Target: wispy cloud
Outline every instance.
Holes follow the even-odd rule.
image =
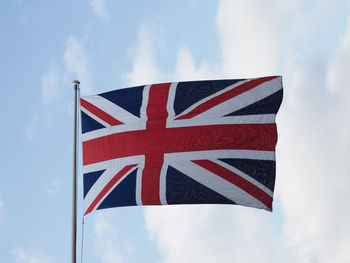
[[[59,88],[59,84],[61,79],[61,75],[56,68],[52,67],[50,67],[47,72],[44,73],[41,78],[41,83],[42,87],[41,92],[43,102],[46,106],[58,100],[61,93]]]
[[[305,59],[304,65],[293,71],[292,76],[288,84],[289,92],[294,94],[293,100],[286,101],[279,118],[280,124],[280,161],[278,166],[279,176],[278,185],[279,193],[286,218],[285,225],[285,234],[288,242],[296,251],[300,262],[348,262],[350,258],[350,252],[346,247],[350,242],[350,226],[347,221],[350,215],[350,209],[345,200],[350,200],[350,194],[347,187],[350,183],[348,161],[350,154],[350,123],[344,120],[350,119],[350,109],[348,105],[350,94],[347,83],[350,79],[344,68],[350,65],[350,27],[349,22],[340,44],[335,51],[335,56],[329,60],[314,57]]]
[[[39,114],[35,114],[32,118],[31,122],[25,129],[25,137],[29,140],[33,139],[33,138],[36,133],[39,122]]]
[[[27,251],[21,248],[17,248],[17,249],[12,250],[12,254],[14,262],[21,263],[49,263],[53,262],[45,253],[41,252],[39,252]]]
[[[71,80],[72,79],[78,79],[82,83],[81,87],[82,93],[93,93],[91,86],[91,78],[90,65],[84,48],[80,41],[74,36],[72,36],[67,40],[66,44],[66,48],[64,53],[63,58],[65,64],[65,68]]]
[[[350,154],[350,142],[348,137],[342,136],[343,132],[350,132],[348,123],[343,122],[344,118],[349,118],[350,111],[345,105],[342,97],[346,96],[349,102],[350,95],[339,91],[332,95],[326,87],[327,64],[317,63],[311,61],[304,67],[300,68],[300,72],[295,72],[294,80],[289,83],[289,89],[293,89],[298,100],[289,103],[288,108],[282,109],[279,118],[280,130],[277,168],[278,174],[278,190],[285,216],[285,233],[288,244],[295,250],[299,257],[298,262],[347,262],[350,258],[350,252],[344,248],[350,241],[350,227],[346,220],[350,215],[350,211],[345,200],[350,200],[350,194],[346,186],[350,185],[349,171],[347,165]]]
[[[62,184],[60,179],[56,178],[54,179],[50,182],[50,183],[46,185],[45,189],[46,193],[50,195],[54,195],[58,193],[62,190]]]
[[[105,2],[105,0],[90,0],[90,5],[94,13],[103,20],[106,21],[108,21],[109,17],[106,7]]]
[[[154,44],[152,36],[152,28],[148,25],[142,25],[138,38],[138,42],[136,47],[134,51],[134,54],[132,70],[124,75],[124,76],[130,85],[140,85],[154,82],[161,81],[161,75],[158,69],[156,64],[155,55]]]
[[[74,79],[78,79],[82,83],[81,87],[83,92],[92,92],[91,85],[91,71],[89,61],[84,47],[80,40],[74,36],[70,36],[66,41],[65,45],[65,49],[62,57],[64,65],[62,67],[62,61],[57,61],[49,66],[46,72],[42,74],[41,79],[41,90],[42,100],[45,105],[50,105],[58,101],[63,94],[62,88],[59,88],[63,85],[71,85],[71,81]]]
[[[110,221],[105,213],[104,215],[99,214],[95,215],[94,232],[94,236],[95,252],[99,259],[99,262],[104,263],[108,263],[112,262],[116,263],[123,262],[127,262],[126,257],[127,252],[121,241],[122,240],[119,236],[119,232],[115,225]]]
[[[164,263],[187,262],[199,262],[204,263],[219,262],[288,262],[288,258],[283,255],[283,248],[281,242],[281,237],[275,234],[274,226],[265,212],[259,211],[253,211],[246,208],[233,207],[207,206],[177,206],[173,207],[150,207],[145,209],[146,228],[149,232],[152,238],[157,244],[162,256],[160,262]]]
[[[350,69],[350,14],[347,21],[347,26],[345,29],[344,35],[341,37],[338,50],[337,49],[336,54],[331,62],[328,74],[327,85],[331,90],[337,90],[337,91],[341,90],[344,92],[348,92],[349,89],[347,88],[350,78],[347,69]]]
[[[274,8],[269,8],[273,5],[272,1],[237,1],[221,0],[219,4],[217,19],[217,26],[219,34],[223,60],[222,61],[222,67],[225,74],[231,78],[236,78],[270,75],[276,74],[278,64],[279,48],[279,41],[276,21],[273,13]]]
[[[62,55],[58,60],[53,60],[42,75],[41,78],[41,101],[45,107],[43,112],[34,114],[31,121],[24,130],[24,134],[27,139],[32,139],[36,134],[39,123],[46,123],[53,124],[55,117],[57,113],[70,113],[73,107],[71,102],[67,103],[67,99],[63,100],[68,93],[68,91],[73,91],[73,89],[63,89],[62,87],[72,86],[72,80],[77,79],[82,83],[80,87],[82,94],[90,94],[94,93],[91,87],[91,73],[89,61],[84,47],[80,40],[75,36],[71,36],[66,40],[64,53]]]
[[[138,42],[135,49],[133,51],[133,62],[131,71],[124,74],[124,77],[127,81],[129,85],[140,85],[150,83],[164,82],[174,80],[207,79],[211,77],[223,77],[224,75],[221,69],[221,65],[215,65],[209,64],[204,61],[197,66],[190,51],[186,46],[178,50],[176,67],[174,72],[165,72],[158,68],[157,61],[157,49],[159,49],[159,43],[154,42],[156,31],[150,24],[145,23],[142,26],[139,33]],[[161,41],[158,37],[158,42]]]
[[[201,63],[197,67],[190,50],[186,47],[182,47],[178,52],[177,56],[177,60],[175,72],[173,77],[174,79],[185,80],[204,79],[215,78],[219,78],[224,76],[224,75],[221,69],[221,65],[215,65],[209,64],[205,61]]]

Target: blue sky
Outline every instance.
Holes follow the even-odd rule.
[[[0,79],[2,95],[0,110],[2,119],[0,156],[2,171],[0,185],[0,253],[2,262],[27,263],[44,263],[69,262],[70,256],[73,94],[72,80],[80,79],[82,96],[133,85],[175,80],[180,81],[199,79],[255,77],[269,75],[283,75],[285,97],[278,116],[279,139],[277,150],[277,178],[273,213],[236,206],[190,206],[110,209],[96,212],[86,217],[84,236],[84,262],[163,262],[350,262],[350,226],[348,219],[350,215],[350,171],[349,167],[350,149],[350,87],[350,1],[310,0],[279,0],[211,1],[207,0],[141,1],[79,0],[75,1],[7,0],[0,2]],[[81,176],[79,176],[79,209],[82,201]],[[81,210],[79,210],[79,231],[81,235]]]

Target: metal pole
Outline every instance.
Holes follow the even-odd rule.
[[[71,243],[72,241],[71,252],[71,263],[76,263],[76,249],[77,219],[77,109],[78,105],[77,103],[79,87],[80,82],[76,80],[74,80],[72,84],[73,84],[74,88],[74,120],[73,149],[73,165],[72,188],[72,238]]]

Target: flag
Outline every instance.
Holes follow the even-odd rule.
[[[235,204],[264,209],[272,211],[272,206],[275,176],[275,148],[277,141],[277,132],[275,118],[283,97],[282,80],[280,76],[273,76],[251,79],[232,79],[166,83],[147,85],[115,90],[96,95],[80,98],[81,114],[84,196],[84,215],[98,209],[124,206],[186,204]]]

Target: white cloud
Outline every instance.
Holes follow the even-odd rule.
[[[26,127],[25,131],[25,135],[28,140],[29,138],[29,140],[33,138],[35,133],[36,133],[39,122],[39,114],[35,114],[32,119],[31,124],[27,127]]]
[[[72,85],[71,83],[74,79],[78,79],[81,83],[82,91],[88,93],[92,93],[91,84],[91,72],[88,57],[84,48],[81,42],[74,36],[70,36],[67,40],[65,44],[65,50],[63,56],[64,67],[60,66],[62,62],[57,62],[49,67],[45,73],[41,77],[41,92],[42,100],[45,105],[50,105],[56,102],[60,99],[63,94],[63,90],[60,87],[63,85]]]
[[[283,253],[283,248],[280,242],[279,237],[275,232],[274,226],[269,218],[271,218],[266,211],[255,211],[244,208],[229,206],[171,206],[169,207],[150,207],[145,209],[145,213],[146,227],[150,234],[152,239],[156,241],[162,256],[161,263],[190,262],[200,262],[202,263],[211,262],[289,262]]]
[[[50,195],[54,195],[58,193],[62,190],[62,184],[60,179],[56,178],[54,179],[50,182],[50,183],[46,185],[45,189],[46,193]]]
[[[57,69],[52,67],[49,70],[43,74],[41,78],[41,83],[42,87],[41,92],[43,102],[46,106],[57,100],[60,94],[59,83],[60,79],[60,75]]]
[[[74,78],[79,80],[81,84],[80,88],[83,93],[89,93],[89,94],[93,93],[91,86],[90,67],[87,55],[83,46],[79,40],[73,36],[68,39],[66,43],[66,47],[63,58],[65,63],[65,65],[67,72],[73,81],[73,77]]]
[[[342,136],[344,132],[350,133],[350,125],[342,120],[345,116],[349,117],[350,111],[342,97],[345,93],[339,92],[332,94],[326,88],[326,84],[327,65],[318,64],[318,68],[312,63],[295,73],[294,81],[289,83],[289,90],[295,90],[298,101],[290,103],[282,108],[279,118],[280,135],[279,144],[278,174],[279,178],[277,187],[285,216],[285,234],[288,242],[297,252],[299,256],[299,262],[348,262],[350,258],[350,253],[348,249],[344,249],[350,242],[350,227],[347,221],[350,215],[350,209],[345,201],[350,199],[350,194],[347,187],[350,183],[349,172],[347,165],[350,154],[350,141],[348,137]],[[348,95],[346,101],[350,101]]]
[[[115,225],[109,220],[107,211],[103,214],[95,214],[94,233],[94,239],[95,249],[96,255],[100,258],[99,262],[104,263],[108,263],[129,262],[126,260],[128,251],[124,243],[120,237],[119,239],[119,232]]]
[[[217,19],[217,24],[220,37],[220,42],[222,50],[222,65],[224,73],[231,78],[253,77],[257,76],[272,75],[276,74],[278,63],[279,51],[280,45],[279,41],[277,24],[275,20],[275,16],[272,10],[274,10],[272,1],[237,1],[221,0],[219,4]]]
[[[161,75],[157,68],[155,58],[154,42],[152,40],[152,32],[150,27],[144,24],[141,28],[138,38],[138,42],[137,46],[135,50],[135,55],[133,60],[133,64],[131,72],[126,73],[124,76],[130,85],[139,85],[161,81]]]
[[[179,80],[204,79],[213,78],[222,78],[226,77],[233,78],[251,77],[277,74],[280,41],[278,34],[277,15],[272,15],[268,12],[269,8],[274,5],[273,1],[261,3],[258,1],[245,1],[232,3],[232,1],[220,1],[219,9],[217,19],[217,23],[222,51],[222,60],[220,64],[214,65],[202,60],[198,65],[194,60],[189,49],[184,47],[178,51],[177,58],[177,63],[175,72],[170,73],[159,70],[156,61],[156,45],[153,41],[155,34],[150,26],[146,24],[142,26],[139,35],[138,43],[134,54],[132,70],[124,75],[130,85],[136,85],[166,81],[174,79]]]
[[[134,57],[131,71],[124,74],[124,77],[127,81],[129,85],[139,85],[151,83],[164,82],[175,80],[182,80],[205,79],[217,77],[217,78],[225,76],[223,75],[220,65],[210,65],[204,61],[200,63],[198,67],[197,67],[190,51],[187,47],[184,47],[178,51],[176,67],[175,71],[171,73],[159,70],[156,62],[157,52],[156,54],[157,44],[153,40],[156,34],[150,25],[145,24],[141,27],[137,45],[134,51]]]
[[[50,122],[52,121],[54,113],[57,109],[58,103],[62,97],[63,93],[60,87],[62,84],[62,75],[59,69],[56,65],[52,65],[48,67],[47,71],[42,74],[41,79],[41,100],[45,108],[45,113],[37,113],[33,114],[31,122],[27,126],[24,131],[25,133],[25,137],[29,140],[33,139],[34,136],[37,132],[38,127],[41,122],[42,124],[44,120]]]
[[[42,252],[28,252],[21,248],[17,248],[17,249],[12,250],[12,254],[13,258],[14,261],[20,263],[49,263],[53,262],[49,257]]]
[[[349,83],[350,77],[348,73],[348,69],[350,68],[350,15],[347,22],[347,26],[345,32],[340,42],[340,46],[336,53],[335,57],[330,65],[328,76],[327,86],[332,90],[337,90],[337,91],[341,90],[346,93],[349,89],[347,88]]]
[[[345,68],[350,65],[350,27],[349,22],[344,35],[334,58],[329,61],[306,61],[305,66],[295,71],[288,85],[288,90],[294,93],[294,99],[286,102],[279,117],[280,123],[280,151],[278,187],[283,208],[286,217],[285,226],[285,234],[288,242],[297,252],[299,256],[299,262],[350,262],[350,251],[346,248],[350,242],[350,227],[348,219],[350,215],[350,209],[346,201],[350,199],[349,187],[350,183],[348,163],[350,154],[350,122],[350,109],[348,105],[350,98],[350,93],[348,88],[349,78]]]
[[[347,71],[350,67],[350,6],[349,9],[349,13],[347,21],[347,25],[343,36],[340,42],[340,46],[336,52],[336,53],[328,68],[327,81],[327,88],[331,91],[333,96],[337,96],[338,100],[336,107],[340,115],[342,120],[350,119],[350,112],[349,108],[348,103],[350,96],[350,91],[349,87],[350,80],[350,76]],[[347,140],[350,134],[348,122],[342,122],[344,127],[338,131],[340,136],[343,140]]]
[[[177,58],[177,62],[175,72],[175,79],[180,80],[206,79],[211,78],[215,78],[224,77],[220,70],[219,66],[214,66],[204,62],[201,63],[198,68],[195,66],[195,62],[189,49],[185,47],[178,51]]]
[[[90,0],[90,5],[94,13],[99,17],[105,21],[107,21],[109,18],[109,16],[107,12],[105,4],[105,0]]]

